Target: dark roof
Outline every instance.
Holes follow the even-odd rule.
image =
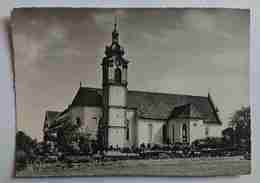
[[[205,120],[205,122],[214,123],[221,123],[219,119],[218,115],[215,110],[215,107],[213,103],[211,98],[202,96],[181,95],[177,94],[159,93],[150,92],[142,91],[133,91],[129,90],[128,93],[127,103],[127,107],[136,109],[138,117],[150,119],[168,119],[172,113],[179,111],[185,112],[181,115],[184,115],[188,110],[192,112],[192,116],[194,117],[196,116]],[[102,106],[102,89],[94,88],[80,87],[72,103],[72,106]]]
[[[197,109],[193,104],[186,104],[184,105],[183,105],[175,107],[171,113],[169,118],[194,118],[199,119],[203,118],[203,116]]]
[[[80,87],[71,105],[74,106],[101,106],[102,104],[102,91],[101,89],[85,87]]]
[[[45,113],[44,128],[47,126],[52,124],[54,120],[58,115],[60,112],[56,111],[46,111]],[[47,123],[48,121],[48,125]]]
[[[49,121],[55,120],[53,119],[61,112],[55,111],[46,111],[45,115]]]

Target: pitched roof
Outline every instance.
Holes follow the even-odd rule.
[[[61,112],[55,111],[46,111],[45,115],[49,121],[51,121]]]
[[[175,107],[171,113],[169,118],[203,118],[203,115],[198,111],[194,105],[189,103],[190,104],[187,104]]]
[[[46,111],[45,114],[44,127],[47,127],[45,126],[51,125],[56,117],[61,112],[55,111]]]
[[[71,105],[74,106],[101,106],[102,104],[102,91],[101,89],[85,87],[80,87]]]
[[[127,98],[127,107],[136,109],[138,117],[146,118],[151,119],[168,119],[171,115],[173,111],[183,111],[188,110],[192,112],[192,116],[198,116],[202,118],[209,123],[221,123],[212,101],[209,97],[199,96],[184,95],[163,93],[158,93],[142,91],[133,91],[129,90]],[[72,103],[72,106],[102,106],[102,89],[94,88],[80,87]],[[183,108],[180,106],[184,106]]]

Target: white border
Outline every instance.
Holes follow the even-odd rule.
[[[256,17],[260,18],[260,14],[252,8],[256,3],[252,0],[174,0],[119,0],[59,0],[18,0],[14,2],[10,0],[1,0],[0,3],[0,84],[1,88],[0,103],[0,112],[1,116],[0,129],[0,140],[1,144],[0,153],[0,183],[17,182],[36,182],[40,183],[73,182],[84,182],[88,181],[92,182],[133,182],[131,181],[142,182],[146,181],[151,182],[191,182],[243,182],[257,182],[257,179],[260,180],[260,175],[256,173],[256,162],[260,161],[259,154],[256,158],[256,153],[260,148],[257,148],[257,137],[258,135],[260,140],[260,135],[256,133],[257,121],[258,118],[256,105],[257,97],[256,93],[260,94],[260,85],[257,85],[256,78],[260,78],[260,64],[257,64],[256,59],[256,49],[260,47],[260,43],[255,40],[260,40],[260,36],[256,36]],[[15,126],[14,98],[10,56],[9,48],[8,35],[4,26],[3,19],[10,16],[11,9],[15,7],[57,7],[55,6],[64,7],[118,7],[130,7],[134,8],[139,7],[204,7],[211,7],[215,8],[219,7],[232,8],[251,8],[251,15],[250,58],[250,100],[252,108],[252,116],[253,156],[252,165],[253,163],[252,175],[237,177],[200,178],[164,178],[160,177],[154,178],[143,178],[139,177],[135,178],[119,178],[103,177],[95,178],[61,178],[39,179],[13,179],[11,173],[13,169],[14,148]]]

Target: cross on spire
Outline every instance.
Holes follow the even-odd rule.
[[[112,33],[112,42],[114,43],[118,43],[119,41],[119,34],[117,28],[117,16],[115,16],[114,29]]]
[[[114,25],[114,29],[116,32],[117,28],[117,16],[115,16],[114,22],[115,20]]]

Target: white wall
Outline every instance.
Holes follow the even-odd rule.
[[[135,110],[127,110],[127,119],[129,122],[129,140],[127,141],[128,145],[128,146],[137,145],[137,138],[138,134],[137,130],[138,131],[137,127],[136,116]]]
[[[171,144],[173,142],[172,131],[172,127],[174,124],[174,142],[182,142],[182,125],[185,124],[187,125],[188,135],[188,142],[191,143],[195,140],[198,139],[200,139],[208,137],[221,137],[221,133],[223,129],[224,128],[220,125],[214,124],[206,124],[202,121],[204,120],[196,119],[173,119],[169,121],[168,132]],[[206,128],[208,128],[209,133],[206,136]]]
[[[102,108],[98,107],[84,107],[84,119],[83,128],[87,129],[87,132],[90,133],[91,133],[91,137],[95,139],[97,137],[98,125],[99,121],[102,117]]]
[[[112,126],[125,126],[126,112],[127,111],[123,108],[109,108],[109,117],[108,115],[109,125]]]
[[[149,143],[149,130],[148,128],[149,124],[152,124],[152,143],[155,144],[162,144],[163,142],[163,138],[162,134],[163,130],[162,131],[163,125],[167,122],[163,120],[141,119],[138,119],[137,123],[138,129],[138,145],[142,144],[140,143],[145,143],[145,144]]]
[[[203,120],[201,120],[191,119],[190,122],[190,142],[191,144],[194,140],[199,139],[201,139],[206,137],[205,128],[205,124],[204,126]]]
[[[116,86],[113,85],[109,86],[109,105],[120,106],[126,106],[126,95],[127,91],[125,87],[120,86]]]
[[[72,119],[75,123],[77,118],[81,118],[80,119],[82,123],[81,129],[82,127],[83,132],[90,133],[92,139],[96,139],[98,127],[98,124],[99,120],[102,116],[102,108],[98,107],[92,107],[88,106],[86,107],[73,107],[71,110]]]
[[[118,145],[118,147],[124,147],[126,144],[125,132],[125,128],[109,128],[108,133],[108,143],[109,147],[111,144],[113,147],[117,147],[115,146]]]
[[[207,136],[212,137],[221,137],[222,135],[223,126],[218,124],[205,124],[205,126],[207,126],[209,130],[209,135]]]
[[[84,118],[83,111],[83,107],[78,106],[76,107],[77,106],[73,107],[70,109],[71,119],[73,122],[76,122],[76,119],[79,117],[83,124]]]

